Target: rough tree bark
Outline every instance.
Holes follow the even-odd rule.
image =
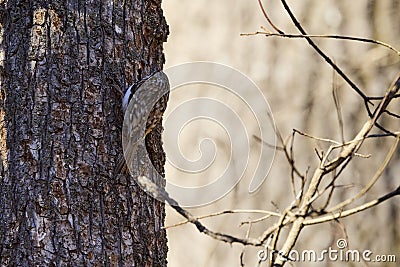
[[[121,130],[123,115],[121,109],[121,92],[129,85],[145,76],[160,70],[164,62],[162,46],[168,35],[168,27],[161,11],[161,0],[112,1],[108,0],[5,0],[0,2],[1,33],[0,78],[0,152],[1,159],[0,194],[0,266],[166,266],[166,234],[162,227],[164,219],[164,206],[141,191],[130,177],[115,174],[113,169],[121,152]],[[146,145],[153,163],[162,175],[165,156],[161,144],[162,127],[160,123],[146,138]],[[151,177],[152,173],[144,166],[140,172]]]

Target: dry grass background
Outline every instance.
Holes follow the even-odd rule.
[[[257,31],[261,25],[267,25],[256,0],[214,0],[192,1],[164,0],[163,6],[170,29],[169,39],[165,45],[166,67],[190,61],[214,61],[234,67],[250,77],[260,88],[269,102],[274,116],[276,125],[285,137],[295,128],[317,136],[340,140],[340,133],[332,96],[332,85],[336,86],[339,93],[345,125],[344,132],[347,140],[355,134],[367,117],[361,100],[340,77],[333,78],[332,70],[307,44],[305,40],[284,39],[260,36],[240,37],[238,34]],[[290,0],[289,4],[309,34],[342,34],[377,39],[400,48],[400,0],[308,0],[298,1]],[[398,198],[394,198],[377,207],[334,223],[305,228],[297,242],[296,249],[315,249],[319,251],[333,244],[340,237],[346,237],[350,249],[369,249],[376,254],[395,254],[400,262],[400,219]],[[316,41],[355,82],[369,95],[380,95],[389,85],[400,68],[399,57],[390,50],[374,45],[334,40],[320,39]],[[214,240],[200,233],[191,224],[168,229],[169,249],[168,261],[170,267],[240,266],[239,256],[243,247],[237,244],[231,245]],[[225,197],[211,205],[191,210],[196,215],[206,214],[227,209],[261,209],[281,211],[293,200],[290,188],[290,169],[283,156],[278,152],[268,178],[256,195],[246,194],[247,183],[242,183]],[[335,202],[345,199],[361,188],[379,166],[392,141],[388,138],[380,141],[369,142],[360,152],[373,155],[368,159],[357,159],[348,167],[339,184],[354,184],[351,189],[338,189],[335,196]],[[213,129],[208,121],[191,125],[183,133],[180,140],[183,153],[189,158],[198,156],[197,140],[205,135],[214,138],[223,163],[227,152],[226,137],[218,128]],[[305,172],[309,168],[314,169],[318,161],[313,148],[327,148],[326,144],[298,136],[294,145],[298,167]],[[241,222],[258,216],[246,214],[236,215],[225,215],[211,219],[205,219],[204,223],[212,229],[245,237],[247,227],[239,226]],[[373,199],[398,186],[400,181],[399,149],[390,166],[374,189],[357,204]],[[287,33],[298,33],[278,1],[263,1],[273,21]],[[172,93],[167,114],[184,99],[197,96],[222,97],[212,88],[195,89]],[[323,262],[319,263],[296,263],[295,266],[386,266],[382,264]],[[244,256],[245,266],[255,266],[258,249],[246,248]],[[251,235],[256,237],[271,224],[273,220],[267,220],[252,227]],[[176,181],[187,179],[169,164],[167,168],[167,178]],[[166,225],[171,225],[183,219],[172,210],[168,209]],[[393,129],[399,129],[400,121],[388,120],[383,123]],[[203,179],[212,179],[214,174],[211,170]],[[252,138],[251,146],[256,147],[260,145]],[[249,129],[255,129],[255,124],[249,120]],[[239,111],[246,117],[246,111],[240,106]],[[221,168],[213,165],[216,175]],[[398,101],[394,109],[399,112]],[[203,130],[211,128],[211,133]]]

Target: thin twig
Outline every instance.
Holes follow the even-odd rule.
[[[369,96],[369,99],[372,100],[381,100],[384,98],[381,96],[374,96],[376,97],[372,96]],[[396,94],[393,98],[400,98],[400,94]]]
[[[224,210],[226,211],[222,211],[214,213],[201,216],[196,216],[195,219],[198,220],[214,217],[227,214],[231,214],[246,213],[266,214],[266,216],[273,216],[280,217],[280,214],[275,212],[268,211],[262,210]],[[187,220],[172,225],[166,226],[165,225],[164,229],[167,229],[183,225],[191,222]]]
[[[272,217],[270,216],[272,215],[266,215],[264,216],[254,220],[244,221],[240,223],[240,226],[247,224],[254,224],[265,220]]]
[[[335,39],[353,41],[368,43],[379,45],[389,49],[394,52],[399,56],[400,56],[400,51],[388,44],[381,41],[365,38],[352,36],[334,35],[325,35],[303,34],[292,34],[278,33],[274,33],[267,31],[255,31],[257,32],[249,33],[243,33],[239,35],[242,36],[246,36],[263,35],[267,37],[272,37],[295,38],[318,38]],[[373,100],[380,99],[378,98],[380,97],[376,97],[372,98],[369,99]]]
[[[282,31],[277,27],[273,24],[266,12],[261,2],[261,0],[258,0],[258,1],[260,8],[261,9],[264,16],[273,29],[275,29],[278,33],[283,34],[285,33]]]
[[[295,180],[295,168],[293,167],[295,163],[294,158],[294,147],[295,133],[293,130],[292,135],[290,147],[290,156],[292,160],[291,169],[291,185],[292,193],[295,200],[297,195],[297,193],[296,195]]]
[[[287,217],[289,210],[290,209],[286,209],[283,213],[280,219],[274,232],[273,237],[271,243],[271,249],[274,250],[276,249],[277,244],[281,229],[284,227],[285,223],[285,221]],[[270,259],[271,264],[274,260],[275,259]]]
[[[303,176],[294,164],[294,162],[287,150],[287,144],[289,140],[283,140],[283,138],[278,129],[276,129],[276,135],[278,139],[281,144],[281,146],[274,146],[264,141],[259,137],[255,135],[252,136],[258,141],[265,145],[270,147],[274,147],[279,151],[283,151],[288,162],[293,169],[294,167],[294,170],[297,176],[304,180],[304,174]]]
[[[344,131],[344,127],[343,118],[340,100],[338,96],[338,89],[335,82],[336,80],[336,74],[337,73],[333,72],[333,79],[332,94],[334,101],[337,117],[339,126],[341,139],[342,143],[345,143]]]
[[[385,113],[389,114],[388,115],[393,117],[397,119],[400,119],[400,115],[389,111],[387,110],[385,110]]]
[[[339,211],[335,213],[328,215],[323,216],[316,218],[310,219],[303,221],[303,226],[317,224],[330,221],[339,218],[343,218],[360,212],[369,208],[371,208],[395,196],[400,195],[400,186],[394,190],[377,199],[371,201],[354,208],[344,211]]]
[[[316,137],[306,133],[300,131],[296,129],[294,129],[292,130],[299,134],[306,137],[319,141],[327,142],[330,143],[335,144],[341,147],[345,145],[346,144],[341,143],[331,139],[325,138]]]
[[[257,141],[272,149],[275,149],[283,151],[285,149],[282,147],[280,147],[276,145],[271,144],[263,140],[259,137],[257,135],[253,134],[253,138],[257,140],[255,141]]]

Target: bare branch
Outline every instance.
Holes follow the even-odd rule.
[[[170,205],[174,209],[191,223],[195,225],[199,232],[203,233],[217,240],[229,243],[239,243],[245,245],[261,246],[262,245],[258,240],[250,238],[241,238],[230,235],[212,231],[206,227],[199,221],[189,212],[181,207],[179,205],[175,200],[171,198],[167,192],[162,188],[144,176],[140,176],[137,180],[139,183],[145,190],[147,192],[157,199],[162,199]]]
[[[400,89],[400,74],[386,92],[384,97],[380,102],[378,106],[375,110],[372,117],[367,121],[359,132],[355,137],[341,152],[335,159],[329,162],[328,158],[334,147],[331,146],[321,162],[320,167],[316,169],[308,187],[308,189],[304,196],[304,198],[298,212],[299,216],[294,221],[287,238],[281,250],[283,257],[278,257],[274,263],[277,266],[282,266],[284,263],[284,257],[287,257],[290,251],[293,247],[304,225],[304,218],[302,214],[306,215],[317,192],[319,184],[324,176],[339,167],[345,162],[352,157],[353,154],[359,149],[366,137],[390,102]],[[371,206],[361,206],[358,212]],[[350,210],[349,215],[353,214],[353,210]]]
[[[327,55],[314,43],[310,37],[307,37],[307,34],[297,19],[292,12],[285,0],[281,0],[282,3],[286,11],[289,15],[292,21],[301,34],[306,36],[305,39],[307,40],[307,41],[310,45],[328,64],[332,66],[335,71],[350,85],[352,89],[356,92],[362,97],[364,101],[366,106],[368,106],[368,103],[371,103],[369,99],[358,87]]]
[[[400,136],[398,136],[395,141],[386,157],[384,161],[373,177],[367,185],[357,194],[355,196],[344,201],[327,210],[328,213],[330,213],[343,208],[344,207],[352,203],[356,200],[365,195],[373,186],[380,177],[388,165],[395,152],[399,142],[400,138]]]

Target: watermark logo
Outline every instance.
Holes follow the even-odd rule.
[[[396,262],[396,255],[376,255],[370,250],[357,250],[349,249],[348,246],[347,240],[343,239],[338,239],[336,242],[337,249],[330,247],[319,252],[312,249],[299,251],[291,250],[286,257],[283,251],[270,250],[267,244],[264,249],[258,251],[257,256],[258,256],[258,260],[262,262],[273,259],[277,257],[284,261],[297,262],[327,262],[325,261],[337,262]]]
[[[338,239],[336,243],[337,247],[340,249],[345,249],[347,246],[347,240],[343,239]]]
[[[247,184],[247,190],[250,194],[256,192],[260,187],[267,177],[275,154],[275,127],[270,107],[263,93],[250,78],[239,71],[226,65],[209,62],[194,62],[174,66],[154,75],[145,81],[138,89],[129,104],[125,114],[124,129],[129,129],[123,136],[124,155],[131,155],[138,143],[143,142],[146,124],[141,118],[149,115],[154,105],[162,95],[169,92],[163,87],[169,80],[170,96],[174,98],[174,91],[186,96],[182,102],[169,107],[170,112],[164,116],[164,136],[163,140],[168,163],[179,171],[185,183],[172,182],[167,176],[165,191],[183,207],[192,207],[205,205],[217,200],[226,195],[243,179]],[[202,121],[222,129],[224,147],[229,147],[224,152],[225,160],[222,168],[216,164],[220,152],[218,145],[221,139],[216,140],[206,137],[185,143],[186,147],[193,151],[198,151],[199,157],[190,159],[183,154],[180,142],[180,137],[187,127],[198,121]],[[220,173],[205,183],[201,183],[202,173],[206,173],[213,168],[219,168]],[[193,86],[201,86],[206,93],[193,95]],[[254,135],[271,146],[255,142]],[[190,184],[192,175],[200,179]],[[251,156],[255,149],[257,158]],[[207,130],[203,125],[202,131]]]

